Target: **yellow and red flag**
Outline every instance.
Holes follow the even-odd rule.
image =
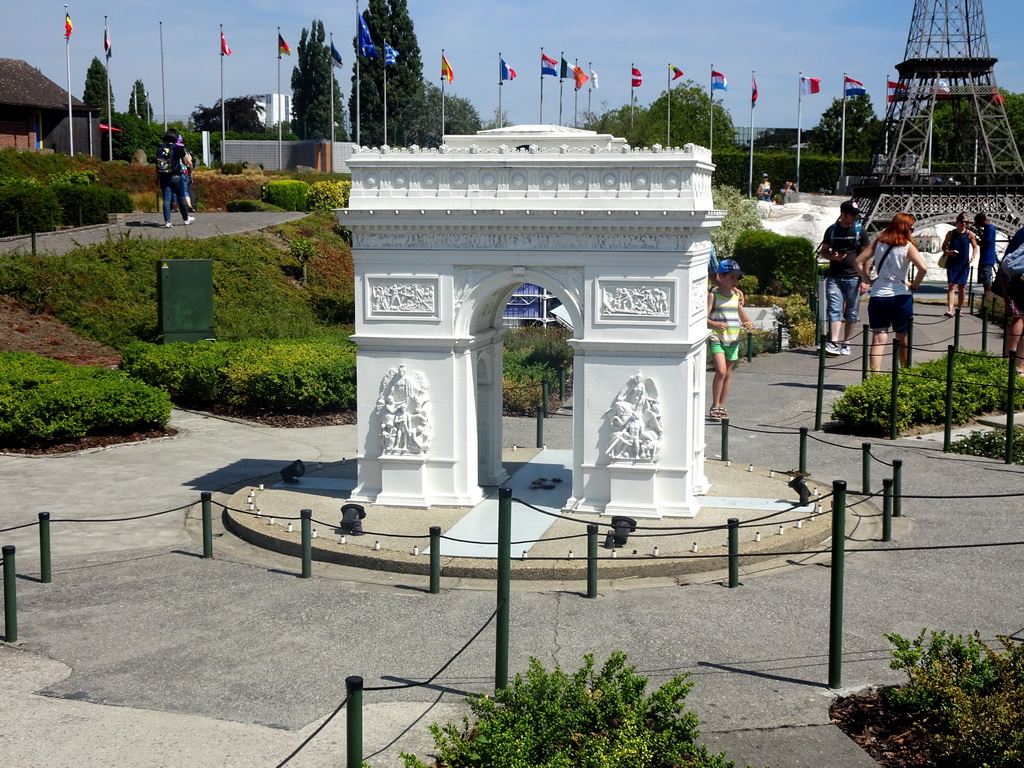
[[[441,78],[450,84],[453,81],[454,75],[453,71],[445,56],[442,54],[441,71]]]
[[[65,34],[64,36],[67,40],[72,34],[73,30],[73,26],[72,21],[68,12],[66,12],[65,25]]]
[[[283,38],[279,32],[278,39],[278,43],[279,55],[291,55],[291,50],[289,46]]]

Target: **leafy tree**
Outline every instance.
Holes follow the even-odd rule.
[[[501,127],[506,127],[512,124],[509,117],[507,110],[502,109],[500,116],[496,106],[490,118],[481,125],[484,130],[495,129]],[[447,118],[447,107],[446,110],[446,133],[456,133],[450,126],[450,123]]]
[[[82,100],[87,105],[101,108],[100,120],[110,125],[110,115],[107,109],[107,69],[98,57],[94,57],[86,73],[85,84]],[[114,106],[114,98],[112,92],[110,98],[111,110]]]
[[[133,114],[145,120],[152,122],[154,118],[154,111],[152,105],[149,100],[147,92],[141,80],[136,80],[133,86],[128,102],[128,111]]]
[[[293,92],[292,108],[294,119],[292,130],[303,138],[329,139],[331,135],[331,83],[334,77],[329,44],[325,43],[326,39],[323,22],[314,19],[310,29],[303,29],[297,51],[297,63],[292,72],[291,85]],[[334,79],[334,117],[336,125],[335,136],[336,140],[347,140],[347,133],[344,128],[344,117],[339,86]]]
[[[399,53],[397,59],[387,70],[389,141],[397,145],[411,144],[410,129],[421,101],[424,88],[421,53],[409,14],[406,0],[370,0],[365,16],[372,39],[378,53],[378,58],[359,57],[359,77],[357,82],[353,65],[353,90],[349,100],[350,114],[356,115],[356,92],[358,88],[360,103],[360,144],[376,146],[384,143],[383,126],[384,42]]]
[[[256,96],[246,96],[229,98],[224,101],[224,109],[227,126],[232,131],[251,133],[266,133],[266,128],[263,115],[264,109],[256,100]],[[212,108],[198,105],[189,118],[197,131],[221,131],[221,103],[219,99]]]
[[[1010,126],[1018,151],[1024,151],[1024,94],[1019,94],[1001,90],[1004,100],[1004,106]]]
[[[113,159],[130,161],[136,150],[141,149],[145,150],[149,158],[154,157],[156,147],[161,143],[163,128],[162,124],[154,123],[144,117],[137,116],[132,112],[114,114],[114,123],[121,131],[114,132],[112,136],[113,152]]]
[[[870,157],[882,134],[884,122],[876,116],[870,97],[866,95],[851,96],[846,101],[846,132],[845,153],[847,157]],[[830,106],[824,111],[818,124],[813,130],[809,146],[811,151],[826,155],[840,155],[842,147],[843,120],[843,100],[838,98],[833,100]]]
[[[439,147],[441,140],[441,88],[428,82],[424,86],[418,107],[414,110],[407,127],[408,143],[426,147]],[[446,92],[444,96],[445,118],[445,132],[449,134],[472,134],[481,129],[481,121],[476,109],[469,100]]]

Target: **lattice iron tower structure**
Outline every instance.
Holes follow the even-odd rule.
[[[1024,216],[1024,165],[1014,140],[993,72],[997,59],[990,55],[981,0],[915,0],[904,61],[898,65],[899,87],[890,87],[883,137],[872,158],[871,173],[856,186],[854,195],[864,212],[869,231],[882,230],[897,212],[905,211],[917,216],[918,226],[951,221],[957,211],[986,212],[994,226],[1007,233],[1015,232]]]

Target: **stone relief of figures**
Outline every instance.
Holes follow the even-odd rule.
[[[663,429],[663,424],[656,386],[638,370],[618,393],[612,406],[605,415],[611,434],[605,454],[613,460],[652,463],[656,463],[660,457]]]
[[[669,302],[668,293],[665,289],[642,286],[617,286],[613,288],[602,286],[602,310],[604,315],[622,315],[652,317],[669,317]]]
[[[425,376],[420,372],[407,372],[405,364],[401,364],[396,368],[390,369],[381,381],[379,397],[376,404],[375,413],[378,421],[383,455],[423,454],[428,450],[432,439],[432,406],[428,398]]]
[[[423,313],[434,314],[436,305],[436,285],[432,282],[418,281],[383,283],[372,281],[370,302],[372,312],[376,314],[385,313]]]

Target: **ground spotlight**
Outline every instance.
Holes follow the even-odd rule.
[[[620,548],[626,545],[630,533],[636,530],[637,524],[635,520],[631,518],[622,516],[617,516],[612,518],[611,523],[611,530],[608,531],[604,546],[611,549]]]
[[[283,468],[280,472],[282,479],[285,483],[297,483],[299,478],[305,474],[305,466],[301,460],[296,460]]]
[[[799,494],[799,502],[801,506],[805,506],[810,503],[811,493],[806,484],[803,477],[798,475],[786,484]]]
[[[366,512],[364,507],[358,504],[351,503],[341,506],[342,517],[339,528],[342,534],[347,534],[357,536],[364,534],[361,521],[366,517]]]

